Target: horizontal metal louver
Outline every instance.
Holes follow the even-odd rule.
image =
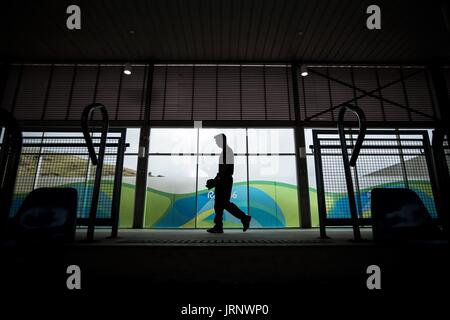
[[[16,91],[18,87],[20,81],[22,70],[22,66],[10,66],[9,69],[8,76],[3,93],[3,98],[1,102],[1,106],[4,110],[9,111],[13,110],[13,107],[15,103]]]
[[[47,103],[43,117],[44,119],[53,120],[61,120],[66,118],[69,104],[70,106],[72,83],[74,76],[75,70],[75,66],[61,66],[59,67],[54,67],[53,70],[52,79],[50,85]]]
[[[156,65],[154,69],[152,92],[152,100],[150,112],[150,120],[293,120],[294,116],[290,68],[283,65],[268,66],[256,65]]]
[[[217,82],[218,66],[195,66],[195,74],[193,94],[193,120],[217,120]]]
[[[70,101],[67,118],[69,120],[77,120],[81,119],[81,115],[84,108],[88,105],[94,102],[101,102],[99,101],[95,101],[96,81],[98,69],[98,66],[77,66],[73,84],[71,101]]]
[[[147,86],[146,77],[149,66],[133,66],[133,71],[131,75],[126,76],[122,76],[122,80],[120,88],[118,107],[118,110],[116,116],[116,120],[144,120],[144,111],[145,99],[147,92]]]
[[[222,120],[234,120],[242,118],[241,84],[240,80],[241,78],[241,68],[238,66],[231,66],[227,67],[220,67],[218,70],[218,91],[217,89],[218,118]]]
[[[154,66],[153,72],[152,89],[152,95],[150,111],[150,120],[162,120],[163,116],[165,101],[166,76],[167,68],[164,66]]]
[[[1,107],[12,111],[19,120],[48,120],[52,121],[79,120],[84,107],[93,102],[103,103],[108,109],[111,120],[134,121],[143,121],[147,94],[147,75],[152,75],[151,81],[152,85],[150,112],[150,120],[162,121],[181,120],[264,120],[287,121],[295,120],[291,69],[289,65],[145,65],[133,66],[131,75],[125,76],[121,65],[14,65],[10,66]],[[310,74],[306,77],[298,76],[300,120],[308,121],[336,122],[338,109],[334,107],[346,102],[358,105],[365,111],[368,121],[434,121],[436,114],[427,74],[423,67],[367,66],[309,66]],[[448,68],[444,68],[448,80]],[[93,118],[99,118],[99,114],[95,114]]]
[[[33,120],[37,120],[41,119],[47,95],[46,96],[51,68],[40,66],[25,66],[23,69],[21,78],[13,111],[14,116],[18,119]]]
[[[9,69],[8,79],[2,103],[2,107],[8,110],[12,110],[18,120],[48,120],[52,121],[79,120],[84,107],[93,102],[99,102],[106,106],[111,120],[143,120],[143,108],[146,92],[145,80],[146,66],[133,66],[133,71],[131,75],[124,77],[121,65],[12,65]],[[95,113],[92,118],[99,119],[101,114]]]
[[[450,66],[446,66],[448,67],[443,68],[444,74],[446,79],[447,87],[447,91],[449,99],[450,101]]]
[[[309,67],[310,73],[307,77],[298,76],[298,80],[300,100],[300,114],[302,120],[311,121],[335,121],[337,117],[338,107],[346,102],[361,107],[364,111],[368,121],[436,121],[435,109],[428,78],[424,68],[418,67],[397,67],[393,66],[385,67],[355,67],[335,66],[321,67]]]

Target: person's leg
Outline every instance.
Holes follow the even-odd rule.
[[[249,228],[251,217],[247,215],[235,204],[231,202],[230,202],[232,190],[233,179],[231,177],[230,179],[226,181],[224,188],[225,188],[225,197],[224,208],[234,216],[239,219],[240,219],[243,225],[243,230],[244,232]]]
[[[214,208],[215,212],[214,223],[214,228],[221,229],[223,228],[223,211],[224,209],[222,205],[215,204]]]
[[[223,211],[225,206],[226,198],[226,189],[223,188],[223,185],[218,185],[215,187],[214,208],[215,212],[214,223],[215,224],[214,228],[217,229],[222,229],[223,227]]]
[[[234,216],[239,219],[242,220],[246,217],[246,215],[237,205],[233,203],[228,201],[225,205],[225,209]]]

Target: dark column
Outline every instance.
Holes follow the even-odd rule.
[[[298,85],[298,73],[297,71],[298,67],[296,63],[291,65],[293,91],[295,118],[296,122],[294,134],[295,134],[295,138],[297,177],[297,185],[300,214],[300,223],[302,228],[311,228],[311,219],[309,195],[309,189],[307,167],[306,154],[304,130],[303,126],[301,124]]]
[[[5,63],[0,63],[0,105],[2,103],[8,77],[9,69],[9,65]]]
[[[144,115],[145,125],[140,129],[139,152],[137,165],[135,199],[133,228],[142,228],[144,220],[146,190],[147,180],[148,156],[150,129],[149,120],[150,122],[150,112],[152,92],[153,68],[153,64],[148,65],[146,84],[147,82],[147,92],[145,102],[145,111]]]
[[[438,65],[433,65],[428,67],[428,74],[431,79],[431,86],[434,98],[436,102],[438,115],[440,122],[433,133],[433,146],[432,148],[433,152],[434,172],[437,189],[435,193],[437,211],[442,224],[446,232],[448,233],[448,222],[450,206],[450,199],[448,196],[448,191],[450,187],[450,182],[449,169],[446,163],[442,140],[446,133],[449,140],[448,131],[450,127],[450,102],[449,93],[447,89],[447,85],[443,69]]]
[[[443,69],[438,65],[432,65],[428,67],[428,75],[430,76],[433,94],[437,105],[438,116],[441,121],[449,127],[450,121],[450,108],[449,93],[447,92],[447,88],[446,81]]]

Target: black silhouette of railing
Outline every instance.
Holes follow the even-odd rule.
[[[22,131],[18,123],[14,117],[10,112],[0,109],[0,127],[4,128],[3,140],[1,145],[0,156],[0,225],[2,229],[6,222],[12,201],[14,191],[14,187],[19,164],[22,147]]]
[[[365,114],[359,107],[351,105],[345,105],[340,109],[338,117],[338,130],[343,159],[345,176],[348,195],[351,218],[354,236],[354,241],[360,241],[361,237],[354,191],[353,180],[351,170],[356,164],[367,129]],[[345,125],[344,119],[345,113],[348,109],[357,116],[359,127],[359,133],[354,147],[350,159],[348,158],[347,141],[346,141],[344,125]]]
[[[101,184],[101,179],[108,131],[109,129],[109,122],[108,113],[106,107],[99,103],[94,103],[89,105],[83,110],[81,122],[82,130],[88,149],[89,154],[92,164],[96,166],[96,171],[93,189],[91,204],[88,221],[87,241],[93,241],[96,222],[97,209]],[[99,110],[102,115],[102,123],[100,144],[98,156],[96,154],[92,138],[89,132],[89,119],[91,115],[95,110]]]

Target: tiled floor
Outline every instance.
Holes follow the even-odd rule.
[[[227,230],[222,234],[210,234],[203,230],[157,230],[153,229],[135,230],[125,229],[119,230],[119,236],[115,239],[109,239],[110,231],[104,229],[96,230],[95,236],[96,244],[105,245],[215,245],[330,245],[344,245],[342,244],[355,245],[352,241],[353,235],[351,228],[330,228],[326,231],[330,239],[320,239],[318,229],[298,230],[300,229],[251,229],[244,233],[240,230]],[[368,240],[372,239],[371,228],[360,229],[364,239]],[[78,230],[77,235],[78,243],[82,243],[85,236],[85,230]],[[365,241],[366,244],[371,242]]]

